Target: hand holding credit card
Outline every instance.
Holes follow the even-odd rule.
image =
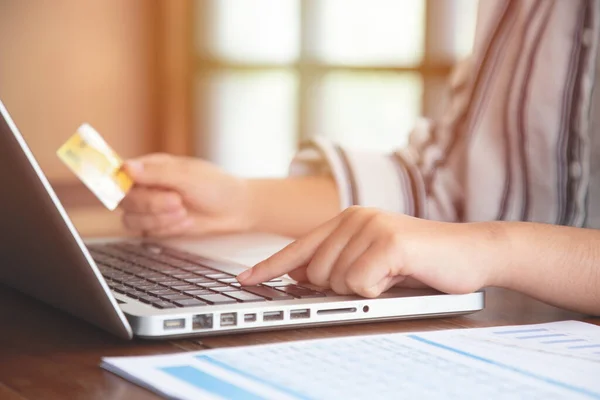
[[[98,198],[109,210],[114,211],[133,185],[133,180],[123,169],[123,161],[104,140],[98,132],[88,124],[83,124],[78,129],[75,134],[64,143],[57,152],[58,156]]]

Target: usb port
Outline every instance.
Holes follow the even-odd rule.
[[[283,311],[272,311],[268,312],[264,312],[263,315],[263,321],[272,321],[283,320],[284,315]]]
[[[220,326],[222,327],[233,326],[237,325],[237,314],[235,313],[222,313],[220,317]]]
[[[248,323],[252,322],[256,322],[257,320],[257,315],[254,313],[244,314],[244,322]]]
[[[213,314],[200,314],[198,315],[194,315],[192,319],[192,327],[194,330],[203,329],[212,329],[213,327]]]
[[[171,319],[169,320],[165,320],[163,323],[163,327],[165,330],[176,329],[181,329],[185,327],[185,319]]]
[[[310,309],[298,309],[296,310],[291,310],[290,313],[290,319],[299,319],[310,318]]]

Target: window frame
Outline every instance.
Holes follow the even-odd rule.
[[[444,94],[444,84],[456,61],[439,43],[444,36],[451,33],[455,26],[445,17],[445,12],[457,5],[447,0],[424,0],[425,12],[424,52],[421,64],[411,66],[357,66],[326,63],[310,59],[307,44],[311,42],[311,15],[315,15],[315,0],[300,0],[300,53],[297,62],[283,64],[255,63],[242,63],[223,60],[204,54],[198,54],[195,43],[207,39],[210,15],[209,2],[204,0],[183,0],[188,4],[179,10],[187,9],[188,15],[193,15],[189,20],[189,35],[184,42],[189,44],[190,64],[188,87],[192,88],[198,78],[218,71],[294,71],[298,78],[297,109],[297,139],[299,143],[310,137],[309,127],[310,123],[309,106],[311,100],[309,93],[310,89],[321,77],[330,72],[361,72],[416,73],[421,76],[423,84],[423,93],[421,101],[422,116],[435,117],[440,107],[439,100]],[[187,155],[208,156],[204,142],[207,138],[194,137],[194,132],[207,132],[209,128],[204,123],[207,119],[207,98],[192,98],[192,93],[187,93],[190,108],[195,115],[190,117],[188,133],[190,137],[179,142],[191,144],[188,148]],[[199,16],[204,20],[194,19]]]

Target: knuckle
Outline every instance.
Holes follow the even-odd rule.
[[[387,240],[387,245],[390,250],[396,249],[401,246],[403,245],[404,237],[401,232],[392,232],[388,235]]]
[[[354,205],[345,209],[342,213],[343,216],[347,218],[352,217],[361,212],[362,208],[362,207]]]
[[[371,214],[368,218],[365,226],[368,228],[377,228],[380,223],[380,219],[378,214],[374,213],[375,214]]]
[[[155,228],[157,224],[154,218],[146,217],[140,217],[137,222],[138,226],[138,229],[146,230],[150,230]]]
[[[377,212],[373,214],[372,219],[374,223],[380,226],[386,225],[389,222],[390,216],[382,212]]]
[[[365,227],[375,229],[379,229],[386,224],[388,220],[388,216],[384,213],[380,211],[372,209],[369,209],[367,213],[366,212],[367,217],[366,218]]]
[[[338,294],[347,295],[347,294],[351,294],[353,291],[345,284],[344,279],[332,278],[330,284],[331,289]]]
[[[345,281],[345,285],[354,293],[360,296],[368,298],[372,298],[376,297],[380,294],[376,286],[367,286],[361,276],[353,275],[347,275]]]
[[[132,223],[132,221],[129,215],[130,214],[124,213],[121,219],[123,225],[128,229],[133,229],[134,227]]]
[[[292,271],[289,272],[289,276],[293,279],[298,282],[302,282],[307,283],[309,282],[307,275],[307,268],[306,266],[302,266],[296,268]]]
[[[362,280],[360,280],[356,278],[351,275],[346,275],[344,282],[345,286],[349,288],[352,292],[359,294],[362,290],[364,285],[363,284]]]
[[[330,287],[329,282],[327,278],[321,273],[315,263],[311,262],[307,268],[306,273],[307,278],[309,282],[317,286],[324,287]]]
[[[149,196],[149,197],[146,202],[146,209],[149,213],[158,214],[161,210],[161,200],[159,196]]]

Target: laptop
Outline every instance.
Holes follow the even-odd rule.
[[[329,290],[297,283],[284,277],[253,287],[241,287],[235,276],[249,266],[209,250],[218,246],[219,238],[212,239],[214,245],[207,250],[206,242],[183,239],[152,241],[141,239],[97,239],[85,241],[80,237],[44,174],[2,103],[0,102],[0,241],[0,283],[27,294],[125,339],[135,336],[154,339],[224,334],[253,331],[445,316],[467,314],[484,308],[484,292],[459,295],[448,295],[436,291],[393,288],[374,300],[355,296],[340,296]]]

